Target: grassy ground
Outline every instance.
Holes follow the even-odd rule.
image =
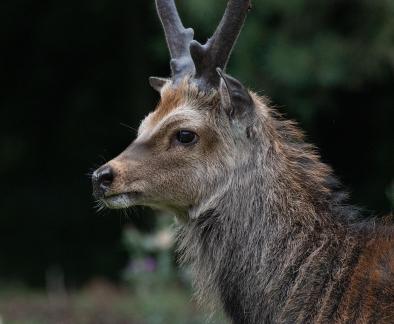
[[[136,324],[193,324],[208,323],[223,324],[224,320],[218,317],[213,317],[208,321],[208,312],[198,307],[192,300],[190,291],[177,285],[170,285],[155,287],[140,288],[132,290],[128,288],[119,288],[104,282],[96,282],[81,291],[70,293],[49,293],[42,291],[34,291],[23,289],[1,289],[0,294],[0,324],[67,324],[80,324],[121,324],[125,323]]]

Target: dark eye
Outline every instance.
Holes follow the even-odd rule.
[[[176,135],[176,141],[182,144],[192,144],[196,142],[197,140],[197,136],[194,132],[186,130],[180,130]]]

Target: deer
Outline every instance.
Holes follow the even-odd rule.
[[[148,206],[175,215],[177,249],[180,263],[192,267],[193,285],[199,300],[224,311],[233,324],[269,323],[394,323],[394,229],[391,217],[368,220],[360,216],[360,211],[348,203],[348,196],[328,165],[322,162],[315,146],[309,144],[295,122],[287,120],[263,97],[248,89],[238,80],[225,72],[230,55],[251,8],[251,0],[229,0],[223,16],[211,38],[204,45],[195,40],[193,29],[184,27],[173,0],[156,0],[156,8],[163,27],[171,58],[171,76],[167,78],[150,77],[150,85],[161,94],[157,107],[142,121],[136,138],[122,153],[99,168],[92,174],[93,194],[103,206],[113,209],[123,209],[138,205]]]

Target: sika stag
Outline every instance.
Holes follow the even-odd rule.
[[[249,0],[230,0],[220,24],[211,38],[203,46],[193,39],[193,30],[183,28],[173,0],[156,0],[157,10],[162,22],[171,56],[171,79],[151,78],[150,83],[161,94],[161,100],[156,109],[141,124],[137,139],[121,154],[94,172],[93,179],[94,196],[109,208],[125,208],[135,205],[144,205],[174,213],[178,220],[178,244],[182,262],[191,265],[195,278],[195,286],[202,301],[217,301],[234,323],[394,323],[394,232],[390,220],[384,223],[366,222],[359,220],[356,209],[345,204],[346,197],[328,166],[321,161],[313,146],[304,142],[303,135],[292,122],[284,120],[268,105],[267,100],[249,91],[237,80],[223,72],[251,4]]]

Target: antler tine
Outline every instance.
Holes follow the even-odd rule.
[[[246,18],[248,10],[251,8],[251,0],[229,0],[225,12],[221,21],[212,37],[203,46],[197,41],[193,40],[190,45],[190,50],[196,70],[195,77],[198,81],[200,86],[206,88],[212,87],[217,87],[220,81],[219,75],[216,73],[216,68],[220,68],[224,71],[235,43],[241,30]]]
[[[158,14],[162,23],[171,57],[171,67],[173,80],[174,82],[178,81],[187,75],[194,75],[195,67],[190,52],[190,44],[193,39],[194,33],[193,29],[189,28],[185,29],[182,23],[177,10],[174,0],[156,0],[156,6]]]

